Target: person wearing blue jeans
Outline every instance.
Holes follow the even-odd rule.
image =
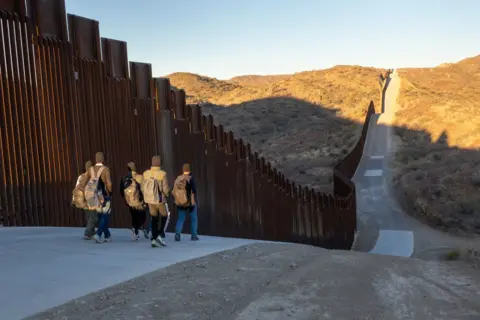
[[[105,155],[101,152],[97,152],[95,157],[96,159],[96,164],[91,168],[92,172],[91,177],[95,176],[101,170],[99,182],[98,186],[99,190],[103,193],[104,200],[104,204],[102,208],[98,210],[98,228],[96,233],[93,239],[98,243],[107,242],[111,241],[111,235],[108,227],[111,213],[111,205],[112,183],[111,173],[109,168],[105,164]],[[104,239],[102,241],[102,234],[104,235]]]
[[[189,164],[183,164],[183,174],[177,177],[177,181],[183,178],[187,179],[186,189],[187,195],[187,199],[190,199],[189,205],[185,207],[181,207],[177,206],[178,217],[175,230],[175,241],[180,241],[181,237],[181,234],[187,213],[190,215],[191,223],[191,241],[198,241],[198,230],[197,205],[198,201],[196,184],[191,172]]]
[[[96,234],[96,238],[97,242],[102,242],[101,240],[102,234],[103,232],[104,238],[103,242],[107,242],[111,241],[111,234],[109,230],[109,222],[111,214],[111,201],[106,199],[106,201],[105,205],[102,209],[102,211],[99,215],[98,228]]]
[[[191,240],[193,241],[197,241],[199,240],[197,232],[198,227],[197,212],[197,206],[193,206],[189,208],[177,208],[178,217],[175,230],[175,239],[176,241],[180,241],[180,237],[183,227],[187,213],[190,215],[191,233]]]

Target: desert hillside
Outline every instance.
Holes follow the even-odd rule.
[[[480,233],[480,85],[480,55],[454,63],[443,64],[435,68],[400,69],[399,74],[402,79],[396,119],[396,132],[403,143],[397,152],[396,163],[398,170],[396,181],[412,210],[431,224],[456,233],[471,234]]]
[[[349,152],[358,139],[369,101],[378,102],[380,95],[378,80],[378,74],[386,70],[355,66],[338,66],[330,69],[302,72],[290,75],[259,76],[253,75],[240,76],[225,81],[188,73],[175,73],[168,76],[173,86],[186,90],[188,103],[202,103],[204,112],[214,115],[216,123],[223,124],[227,130],[231,130],[239,137],[252,144],[253,149],[270,161],[292,181],[326,191],[331,190],[331,167]]]

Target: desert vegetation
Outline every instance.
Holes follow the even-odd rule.
[[[465,235],[480,234],[480,100],[478,99],[480,91],[480,55],[452,64],[445,64],[434,68],[400,69],[401,84],[396,119],[396,133],[402,142],[397,151],[395,160],[396,174],[394,180],[400,195],[409,207],[409,211],[435,226],[448,231]]]
[[[332,167],[350,151],[358,139],[370,100],[379,101],[380,93],[378,82],[378,74],[386,70],[354,66],[337,66],[331,69],[302,72],[290,75],[259,76],[251,75],[236,77],[225,81],[188,73],[175,73],[168,76],[173,86],[184,89],[187,95],[187,103],[200,103],[205,113],[214,115],[216,123],[224,124],[225,128],[252,145],[253,149],[258,152],[285,174],[292,181],[324,191],[331,191]]]

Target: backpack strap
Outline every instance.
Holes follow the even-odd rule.
[[[99,171],[97,173],[97,178],[100,178],[101,176],[101,175],[106,167],[105,166],[101,166],[103,167],[100,167]]]
[[[101,166],[97,173],[95,175],[94,167],[91,167],[90,169],[89,176],[90,174],[90,179],[94,178],[98,179],[102,176],[101,175],[106,167],[105,166]]]
[[[91,179],[96,176],[95,175],[94,167],[92,166],[89,171],[89,178]]]

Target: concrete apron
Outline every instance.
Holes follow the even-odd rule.
[[[414,234],[401,218],[393,212],[392,202],[387,200],[389,196],[388,191],[388,179],[384,176],[388,168],[388,159],[395,152],[392,143],[392,126],[396,101],[399,89],[399,79],[395,70],[390,80],[385,94],[384,107],[384,112],[373,117],[368,130],[366,142],[362,158],[354,177],[358,190],[365,199],[359,198],[357,193],[358,209],[362,211],[359,218],[365,219],[364,215],[369,212],[370,223],[374,223],[378,231],[378,236],[372,249],[368,252],[374,254],[390,255],[394,256],[409,257],[414,253]],[[369,205],[365,205],[369,201]]]
[[[199,257],[253,243],[258,241],[240,239],[224,238],[202,236],[200,241],[192,242],[189,235],[182,235],[182,242],[175,242],[172,234],[167,234],[166,240],[168,247],[151,248],[150,241],[143,237],[137,242],[132,242],[130,231],[125,229],[111,229],[113,242],[98,244],[92,241],[82,240],[83,228],[53,228],[19,227],[17,228],[0,228],[0,281],[2,289],[0,293],[0,319],[20,319],[59,305],[82,296],[117,284],[170,265]]]

